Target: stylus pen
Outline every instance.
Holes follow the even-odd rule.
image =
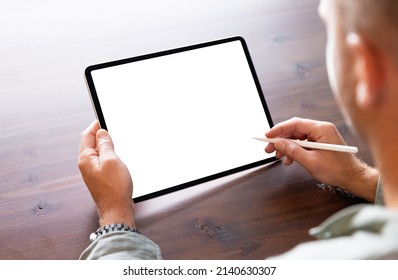
[[[356,153],[358,152],[358,148],[353,146],[340,145],[323,143],[314,142],[297,140],[287,139],[285,139],[296,143],[302,147],[314,149],[326,150],[331,151],[350,153]],[[259,141],[265,142],[274,143],[279,139],[277,138],[253,137],[253,138]]]

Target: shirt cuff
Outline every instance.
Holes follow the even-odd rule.
[[[157,244],[152,241],[148,238],[138,233],[121,231],[119,232],[111,232],[99,237],[84,250],[80,257],[81,260],[118,259],[116,260],[153,260],[162,259],[160,249]]]

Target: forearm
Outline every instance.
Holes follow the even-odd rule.
[[[358,160],[357,164],[355,166],[341,187],[349,192],[366,200],[370,202],[375,202],[376,193],[379,177],[380,175],[378,170]]]

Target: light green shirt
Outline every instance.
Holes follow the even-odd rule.
[[[385,205],[384,200],[383,192],[382,191],[382,186],[381,179],[379,178],[376,190],[375,200],[375,204],[378,205]]]
[[[151,260],[162,259],[160,249],[157,244],[141,234],[125,231],[121,232],[113,232],[103,235],[98,238],[85,249],[79,258],[92,260],[107,259],[130,260]]]
[[[272,259],[291,259],[295,260],[300,259],[361,259],[398,259],[398,211],[394,210],[390,210],[381,206],[366,205],[355,205],[342,210],[333,215],[317,227],[311,229],[309,233],[320,240],[300,244],[291,250]]]

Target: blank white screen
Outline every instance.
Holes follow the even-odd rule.
[[[265,154],[263,143],[253,140],[252,136],[261,135],[270,128],[240,40],[227,43],[173,54],[96,70],[91,73],[107,128],[113,139],[116,152],[130,170],[134,183],[134,198],[265,159],[274,156]]]

